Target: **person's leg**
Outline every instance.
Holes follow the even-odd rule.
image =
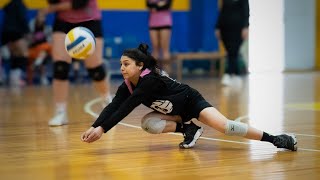
[[[272,143],[276,146],[280,148],[285,148],[294,151],[298,150],[297,149],[297,143],[296,139],[294,135],[285,135],[274,136],[270,135],[267,133],[247,125],[243,123],[239,122],[232,121],[228,119],[223,115],[216,109],[213,107],[209,107],[204,109],[200,112],[199,119],[199,121],[227,135],[232,135],[246,137],[244,138],[255,140],[266,141]]]
[[[77,83],[79,79],[80,69],[80,62],[81,60],[72,59],[72,63],[73,73],[74,82]]]
[[[25,83],[22,79],[22,73],[25,73],[27,69],[28,59],[28,46],[25,38],[20,36],[21,38],[11,41],[8,45],[10,51],[11,57],[11,64],[10,81],[11,85],[16,86],[26,85],[25,84]]]
[[[170,60],[171,56],[170,49],[171,31],[171,29],[170,29],[164,28],[166,29],[161,29],[160,32],[160,48],[162,51],[163,55],[163,59],[166,60]]]
[[[141,121],[141,125],[142,129],[149,133],[154,134],[166,133],[173,132],[182,132],[181,125],[182,127],[181,121],[181,117],[177,115],[173,116],[174,115],[167,115],[156,112],[150,112],[143,117]]]
[[[40,74],[40,81],[44,80],[43,79],[43,76],[42,65],[44,61],[47,56],[47,51],[41,49],[40,46],[35,46],[37,47],[30,48],[29,51],[28,67],[28,71],[27,76],[28,84],[32,84],[33,83],[34,75],[35,72],[39,72]],[[41,83],[42,85],[42,82]]]
[[[53,95],[55,106],[55,116],[49,121],[49,125],[52,126],[58,126],[63,125],[68,123],[67,116],[67,101],[69,86],[68,76],[70,68],[71,60],[71,58],[67,53],[65,49],[64,44],[66,34],[62,32],[54,32],[52,36],[52,48],[53,68],[54,68],[53,72],[54,74],[52,88],[53,86]]]
[[[221,84],[225,86],[230,86],[231,84],[231,76],[230,72],[231,73],[229,64],[230,64],[229,60],[230,60],[228,52],[229,46],[229,42],[223,35],[222,37],[222,43],[224,48],[227,53],[226,57],[227,63],[227,65],[223,76],[221,80]]]
[[[226,48],[228,52],[228,56],[227,54],[228,60],[228,64],[227,73],[232,75],[236,75],[239,74],[238,62],[238,58],[240,46],[241,45],[240,42],[233,41],[235,42],[230,42],[226,43]]]
[[[171,33],[171,29],[170,29],[164,28],[166,29],[162,29],[158,32],[160,32],[160,48],[162,51],[163,57],[162,55],[163,66],[164,70],[171,74],[171,58],[170,47]]]
[[[159,36],[160,38],[159,31],[154,29],[150,29],[149,31],[150,37],[152,48],[152,56],[158,60],[160,57],[160,43]]]
[[[238,62],[237,64],[239,52],[242,41],[241,30],[242,30],[241,27],[234,27],[234,29],[225,29],[221,30],[221,37],[225,48],[227,52],[227,60],[228,66],[226,72],[227,73],[231,75],[234,75],[238,73]]]
[[[8,44],[9,49],[11,53],[11,55],[23,57],[28,57],[28,44],[25,38],[23,37],[16,40],[12,41]]]
[[[154,134],[166,133],[173,132],[178,132],[183,134],[184,135],[184,139],[179,145],[180,148],[192,148],[200,137],[203,132],[203,128],[198,126],[191,121],[191,120],[187,122],[181,122],[183,121],[181,117],[182,116],[177,115],[173,116],[174,115],[167,115],[156,112],[151,112],[144,116],[141,121],[141,125],[142,129],[149,133]]]
[[[239,62],[239,55],[240,47],[242,43],[241,30],[239,29],[240,30],[228,31],[222,33],[222,37],[225,48],[227,52],[227,64],[226,74],[230,76],[231,75],[229,82],[230,83],[224,83],[224,81],[221,82],[226,85],[230,85],[232,84],[237,86],[241,86],[241,80],[239,76],[240,72],[239,65],[238,60]]]
[[[96,47],[95,52],[94,54],[84,61],[86,68],[88,69],[89,75],[93,81],[93,84],[95,88],[103,99],[107,101],[105,102],[108,103],[112,100],[111,99],[109,88],[109,82],[108,77],[106,73],[106,71],[103,65],[103,60],[102,56],[103,52],[103,39],[101,38],[96,38]]]
[[[46,62],[51,55],[51,47],[48,42],[44,42],[37,46],[37,48],[36,48],[38,52],[34,62],[32,66],[35,69],[39,71],[40,75],[40,81],[42,85],[49,85],[49,81],[47,77],[47,74],[45,66]],[[29,56],[30,58],[30,55]]]

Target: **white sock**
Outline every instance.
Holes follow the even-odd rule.
[[[66,111],[66,103],[65,102],[63,103],[56,103],[56,113],[65,113]]]

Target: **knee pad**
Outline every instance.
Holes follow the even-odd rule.
[[[226,135],[235,136],[243,136],[247,135],[248,127],[248,125],[243,123],[229,120],[227,120],[225,133]]]
[[[141,124],[142,129],[151,134],[160,134],[164,130],[166,125],[166,121],[156,117],[146,117],[148,118],[143,118]]]
[[[105,79],[106,75],[106,73],[103,65],[101,65],[97,66],[98,67],[88,69],[89,76],[92,80],[96,81],[100,81]]]
[[[66,62],[62,61],[56,61],[58,62],[54,62],[54,71],[53,73],[54,79],[63,80],[67,80],[68,78],[69,73],[70,69],[70,64]]]

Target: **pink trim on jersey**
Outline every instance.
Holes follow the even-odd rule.
[[[157,27],[168,26],[172,26],[172,18],[171,11],[169,10],[166,10],[162,11],[150,12],[149,23],[149,27]]]
[[[133,90],[131,84],[129,80],[125,79],[125,84],[126,84],[128,89],[131,94],[133,93]]]
[[[84,8],[76,10],[71,9],[73,10],[59,11],[57,14],[59,19],[60,19],[66,22],[73,23],[78,23],[86,21],[95,20],[100,20],[101,18],[101,12],[98,8],[98,6],[96,0],[89,0],[88,5]],[[60,2],[70,2],[73,0],[60,0]]]
[[[133,93],[133,90],[131,84],[129,80],[125,79],[125,84],[127,85],[128,89],[131,94]],[[143,77],[151,72],[152,71],[146,68],[145,70],[141,72],[140,77]]]
[[[147,67],[145,70],[141,72],[140,77],[143,77],[151,72],[151,69],[150,71]]]

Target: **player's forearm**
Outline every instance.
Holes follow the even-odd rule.
[[[112,128],[122,120],[131,112],[138,106],[141,104],[143,95],[138,92],[134,92],[133,95],[128,98],[117,110],[113,112],[111,117],[109,116],[107,120],[103,121],[100,125],[105,131],[106,132],[110,130]]]

